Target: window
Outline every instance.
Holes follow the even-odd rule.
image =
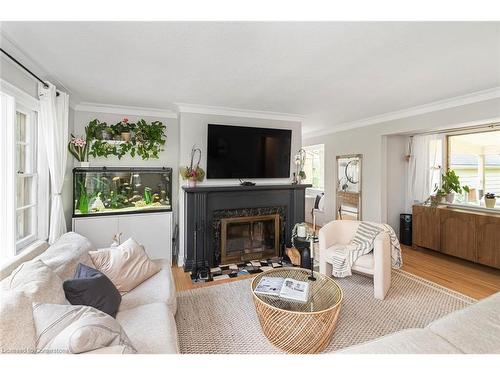
[[[494,193],[498,198],[500,195],[500,130],[493,130],[466,134],[452,135],[448,135],[448,168],[454,170],[459,177],[461,185],[466,185],[470,187],[470,193],[456,197],[457,203],[464,203],[480,205],[484,205],[484,195],[487,193]],[[497,198],[496,208],[500,208],[500,199]]]
[[[46,240],[48,235],[49,197],[49,174],[45,152],[45,148],[38,135],[38,100],[0,79],[1,86],[0,97],[0,172],[1,179],[0,190],[0,215],[1,219],[0,234],[2,241],[2,247],[0,251],[0,261],[8,257],[16,255],[29,245],[38,240]]]
[[[324,190],[324,144],[320,144],[316,145],[306,146],[302,148],[306,151],[306,158],[304,167],[304,171],[306,175],[306,179],[302,183],[308,184],[312,184],[313,188],[319,190]]]
[[[16,179],[15,183],[16,197],[16,249],[19,250],[36,239],[37,229],[37,170],[36,166],[37,144],[36,123],[35,125],[36,114],[21,107],[17,106],[16,110],[15,131],[16,156],[15,163]]]

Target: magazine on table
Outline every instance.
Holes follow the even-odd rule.
[[[309,283],[296,280],[291,278],[273,277],[262,277],[255,289],[255,293],[263,295],[268,295],[293,300],[300,302],[307,302],[309,291]]]

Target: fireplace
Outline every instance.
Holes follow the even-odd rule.
[[[184,210],[184,269],[191,272],[194,266],[205,269],[223,264],[222,259],[222,220],[233,218],[248,218],[256,216],[261,216],[274,215],[279,215],[279,236],[274,228],[274,242],[278,236],[278,256],[283,256],[285,245],[290,246],[290,237],[294,224],[304,222],[304,205],[305,189],[311,185],[290,184],[262,185],[253,186],[212,186],[182,187],[185,193]],[[247,234],[247,243],[237,245],[237,241],[230,244],[230,250],[238,250],[241,257],[241,248],[254,249],[258,253],[255,234],[267,227],[272,227],[272,222],[276,223],[275,219],[262,222],[262,228],[257,228],[253,225],[253,241],[249,243]],[[264,252],[271,252],[269,239],[273,235],[269,235],[267,241],[264,241]],[[235,227],[236,235],[240,232],[245,233],[244,229]],[[265,259],[265,254],[260,257],[256,253],[254,259],[258,258]],[[250,231],[249,224],[246,224],[246,233]]]
[[[261,215],[237,217],[225,218],[220,220],[221,236],[221,264],[246,262],[250,260],[274,258],[279,255],[280,235],[280,214],[271,214],[269,215]]]
[[[212,231],[212,241],[214,252],[213,266],[235,263],[237,264],[253,260],[269,259],[280,256],[285,245],[286,208],[282,206],[266,207],[217,210],[213,212]]]

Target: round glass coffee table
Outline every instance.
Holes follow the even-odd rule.
[[[308,280],[311,271],[300,268],[287,267],[274,269],[261,273],[252,280],[251,288],[256,311],[264,334],[273,345],[286,352],[299,354],[316,353],[323,351],[331,341],[339,314],[343,297],[343,293],[339,285],[331,278],[314,271],[315,282]],[[300,281],[305,281],[309,283],[309,291],[308,300],[304,303],[272,296],[257,294],[254,291],[262,277],[275,277],[290,278]]]

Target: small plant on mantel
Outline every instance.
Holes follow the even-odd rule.
[[[197,182],[202,182],[205,176],[205,172],[199,165],[201,158],[201,150],[193,145],[191,153],[190,165],[186,167],[180,167],[180,174],[183,179],[188,181],[188,187],[195,187]]]

